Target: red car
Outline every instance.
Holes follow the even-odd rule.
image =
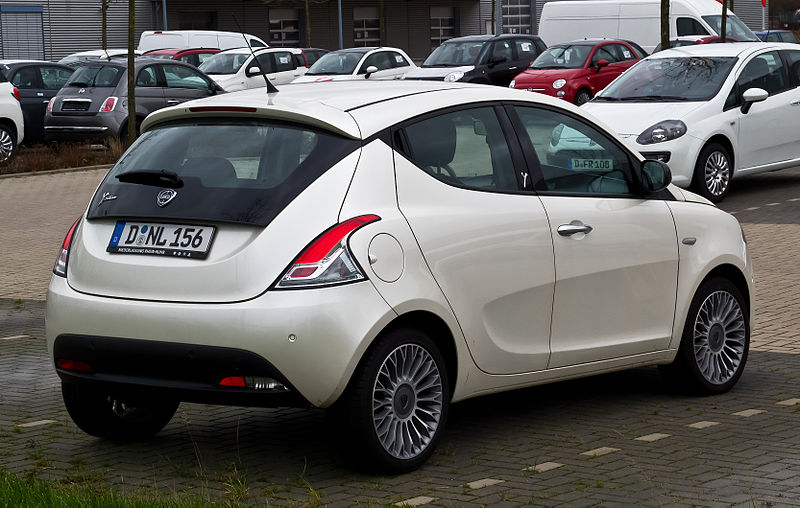
[[[647,55],[641,47],[631,41],[586,39],[560,44],[550,47],[538,56],[527,69],[513,79],[509,87],[542,93],[566,100],[580,105],[586,102],[618,76]]]
[[[147,51],[144,55],[155,58],[169,59],[181,61],[195,66],[196,67],[200,65],[206,57],[213,55],[221,51],[216,48],[203,48],[181,49],[172,48],[170,49],[162,49]]]

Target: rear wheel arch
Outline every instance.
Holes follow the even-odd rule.
[[[7,118],[0,118],[0,125],[9,129],[14,137],[15,143],[18,143],[19,137],[19,133],[16,126],[15,122]]]

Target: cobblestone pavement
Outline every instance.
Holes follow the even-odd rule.
[[[479,398],[453,405],[444,439],[429,463],[415,473],[390,478],[355,472],[343,465],[322,410],[254,409],[182,404],[175,418],[152,442],[122,445],[91,438],[77,430],[63,409],[57,377],[47,361],[43,336],[43,294],[58,244],[102,175],[91,172],[0,180],[0,282],[0,469],[53,481],[109,485],[118,490],[200,495],[215,500],[243,499],[251,504],[327,505],[381,504],[486,505],[589,505],[596,504],[760,506],[800,505],[800,343],[797,246],[800,241],[800,168],[741,180],[722,207],[735,213],[744,226],[756,272],[756,319],[750,359],[741,381],[729,394],[695,399],[675,392],[661,380],[655,368],[645,368]]]

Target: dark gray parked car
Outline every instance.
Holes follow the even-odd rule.
[[[118,136],[124,140],[127,136],[128,103],[127,96],[127,66],[125,61],[100,61],[90,63],[78,68],[60,91],[48,104],[45,120],[45,139],[49,141],[99,139]],[[136,82],[135,99],[137,126],[150,113],[156,110],[190,100],[217,94],[223,91],[213,80],[193,66],[178,61],[150,58],[137,58],[135,62]]]

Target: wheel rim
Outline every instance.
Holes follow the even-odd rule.
[[[714,196],[721,196],[727,189],[730,179],[730,168],[727,156],[720,151],[715,151],[710,154],[706,160],[704,171],[705,183],[707,190]]]
[[[724,384],[735,376],[741,364],[745,349],[746,333],[746,327],[743,313],[740,304],[732,294],[726,291],[716,291],[705,299],[698,312],[695,320],[693,333],[695,358],[699,369],[704,378],[712,384]]]
[[[373,423],[378,439],[385,450],[395,458],[406,459],[416,457],[425,450],[430,443],[439,425],[443,404],[443,392],[442,381],[438,366],[429,352],[424,348],[415,344],[405,344],[394,349],[383,362],[378,372],[373,389]]]
[[[10,134],[4,129],[0,129],[0,161],[6,161],[12,156],[14,148],[13,140]]]

